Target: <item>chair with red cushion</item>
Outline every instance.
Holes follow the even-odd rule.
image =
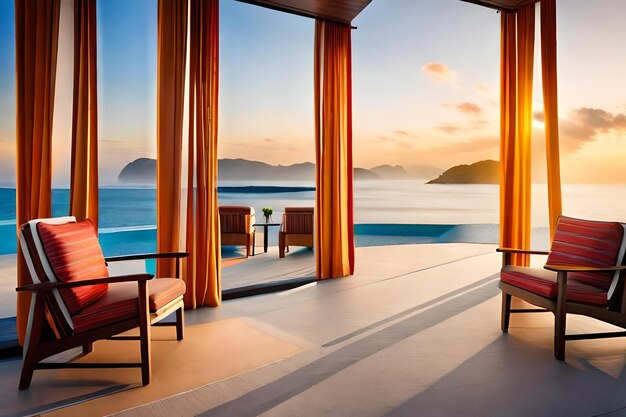
[[[177,340],[183,340],[183,296],[185,292],[185,283],[178,278],[178,261],[188,254],[177,253],[133,255],[104,258],[93,223],[89,220],[78,222],[72,217],[33,220],[20,227],[20,248],[23,254],[33,283],[19,287],[16,291],[27,291],[32,294],[30,311],[25,339],[23,365],[19,388],[24,389],[29,387],[35,369],[137,367],[142,369],[142,381],[144,385],[150,383],[150,326],[175,312],[176,321],[161,324],[176,326]],[[141,363],[45,363],[44,359],[73,348],[82,347],[85,354],[92,352],[94,340],[114,339],[140,341]],[[175,258],[177,263],[177,273],[175,278],[161,278],[152,280],[153,276],[149,274],[140,274],[110,277],[107,268],[108,262],[150,258]],[[115,336],[136,327],[140,329],[139,336]]]
[[[289,246],[305,246],[311,248],[314,244],[314,207],[286,207],[284,212],[282,225],[279,234],[279,257],[282,259],[289,250]]]
[[[559,220],[550,252],[531,251],[503,248],[497,250],[503,253],[503,265],[500,277],[500,287],[502,291],[502,310],[501,325],[503,333],[508,331],[510,314],[541,311],[552,311],[555,316],[554,353],[557,359],[565,360],[565,341],[609,337],[626,336],[626,332],[616,332],[566,335],[566,313],[588,316],[626,329],[626,294],[623,278],[626,244],[625,224],[617,222],[606,222],[575,219],[562,216]],[[510,255],[516,253],[548,255],[544,269],[540,269],[510,265]],[[528,309],[511,309],[511,296],[517,297],[529,303],[541,307],[546,310]]]

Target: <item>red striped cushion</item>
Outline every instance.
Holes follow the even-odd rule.
[[[81,222],[73,222],[60,225],[37,223],[37,230],[50,264],[57,279],[64,282],[84,280],[96,278],[108,277],[108,271],[93,223],[89,219]],[[96,301],[107,293],[108,284],[92,286],[87,286],[70,289],[61,289],[60,293],[68,309],[72,315]]]
[[[98,327],[132,318],[138,316],[138,287],[136,282],[125,282],[111,285],[106,295],[73,317],[75,333],[81,333]],[[181,296],[185,294],[185,283],[181,280],[173,278],[161,278],[148,281],[148,292],[149,308],[152,313]]]
[[[565,217],[561,217],[558,223],[550,253],[547,260],[547,264],[560,264],[601,267],[606,266],[614,266],[618,260],[619,252],[622,241],[624,230],[621,224],[617,222],[604,222],[583,220]],[[610,272],[606,273],[588,273],[577,272],[568,274],[568,280],[575,280],[583,284],[589,285],[607,292],[614,274]]]
[[[501,281],[506,283],[549,298],[556,298],[558,294],[557,277],[557,273],[543,269],[539,269],[506,265],[501,272]],[[567,286],[567,301],[604,306],[608,305],[607,292],[574,279],[568,279]]]

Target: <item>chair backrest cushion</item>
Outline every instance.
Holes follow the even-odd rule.
[[[284,232],[294,234],[313,234],[314,222],[314,209],[307,207],[287,207],[285,210],[283,221]]]
[[[571,218],[562,216],[559,220],[555,233],[550,253],[547,260],[548,264],[560,264],[598,267],[615,265],[622,260],[624,255],[619,253],[623,248],[624,229],[621,223],[615,222],[591,221]],[[608,291],[615,274],[610,272],[606,273],[585,273],[577,272],[568,274],[568,277],[603,290]]]
[[[108,277],[108,272],[102,250],[98,241],[96,230],[92,222],[88,220],[57,225],[44,223],[37,223],[37,232],[44,248],[45,254],[57,280],[66,282]],[[103,283],[102,285],[88,286],[60,290],[61,296],[70,313],[73,315],[99,299],[107,293],[108,285]]]
[[[221,233],[236,233],[240,234],[247,233],[251,233],[254,229],[252,226],[254,223],[255,212],[253,207],[239,206],[220,206],[219,208]]]

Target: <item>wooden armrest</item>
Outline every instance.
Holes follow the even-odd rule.
[[[544,265],[545,269],[557,272],[602,272],[617,271],[626,270],[626,266],[617,266],[597,267],[593,267],[574,265],[565,265],[548,264]]]
[[[505,253],[527,254],[542,255],[549,255],[548,251],[526,250],[522,249],[502,248],[498,248],[497,247],[496,252]]]
[[[135,282],[151,280],[154,276],[150,274],[132,274],[134,275],[129,275],[110,277],[89,279],[89,280],[62,282],[47,282],[31,284],[16,288],[17,292],[25,291],[34,292],[49,291],[55,289],[72,288],[84,286],[104,284],[109,284],[125,282]]]
[[[188,253],[184,252],[172,252],[170,253],[155,253],[139,254],[125,255],[109,257],[105,258],[105,262],[129,261],[132,260],[153,259],[174,258],[178,259],[188,257]]]

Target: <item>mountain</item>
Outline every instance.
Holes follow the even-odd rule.
[[[243,159],[219,159],[218,164],[218,174],[220,179],[230,181],[269,180],[315,181],[315,164],[307,162],[285,166],[281,165],[275,166],[262,162]],[[118,177],[118,182],[122,184],[145,185],[154,185],[156,181],[156,160],[147,158],[140,158],[124,166]],[[364,179],[370,180],[375,179],[381,179],[380,175],[370,170],[359,168],[354,168],[354,177],[359,180]]]
[[[315,177],[315,165],[311,163],[302,163],[286,166],[281,165],[275,166],[262,162],[243,159],[220,159],[218,162],[218,174],[220,179],[227,180],[237,180],[241,181],[252,180],[297,180],[295,181],[309,180],[314,181]]]
[[[406,171],[402,166],[398,165],[381,165],[370,169],[384,179],[405,179],[409,176]]]
[[[412,166],[405,167],[410,178],[425,180],[429,178],[433,178],[440,175],[443,171],[443,169],[436,167],[428,165],[416,165]]]
[[[437,178],[427,182],[427,184],[499,184],[499,161],[485,160],[469,165],[461,165],[455,166],[447,170]]]
[[[139,158],[126,165],[119,174],[118,178],[118,182],[124,184],[156,184],[156,160],[148,158]]]
[[[379,174],[371,170],[366,169],[362,168],[354,168],[354,179],[357,180],[379,180],[383,179]]]

